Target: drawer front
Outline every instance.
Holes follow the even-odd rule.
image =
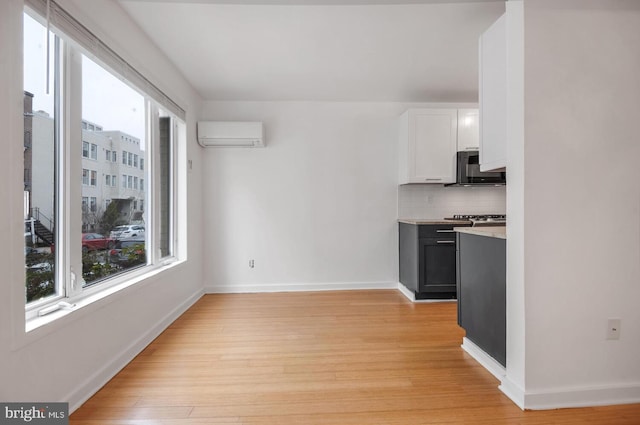
[[[455,236],[456,234],[453,230],[453,228],[458,226],[450,225],[419,225],[419,238],[428,238],[447,239],[451,239],[455,240]]]

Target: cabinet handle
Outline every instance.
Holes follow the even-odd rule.
[[[436,230],[436,233],[455,233],[455,231],[453,230]]]
[[[473,151],[478,150],[479,150],[479,147],[466,147],[465,150]]]
[[[457,242],[453,241],[443,241],[439,240],[435,242],[438,244],[454,244]]]
[[[441,178],[426,178],[423,180],[428,181],[440,181],[443,179]]]

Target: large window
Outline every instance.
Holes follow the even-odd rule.
[[[24,18],[25,206],[26,305],[28,319],[55,311],[61,301],[77,302],[114,285],[126,284],[133,278],[167,264],[167,257],[176,259],[175,220],[175,184],[176,126],[184,125],[171,113],[160,110],[156,101],[159,92],[143,78],[137,78],[143,87],[137,87],[112,71],[105,63],[120,59],[116,56],[100,61],[100,55],[90,54],[62,33],[50,33],[48,55],[46,49],[47,32],[41,15],[27,11]],[[148,195],[147,210],[142,198],[145,180],[160,190]],[[102,49],[106,56],[114,54],[108,49]],[[122,185],[117,184],[117,175],[121,175]],[[72,54],[82,60],[71,60]],[[117,162],[117,151],[123,159]],[[59,114],[63,104],[65,115]],[[138,75],[130,69],[128,75]]]
[[[24,20],[24,164],[25,236],[26,296],[27,303],[56,297],[61,293],[60,280],[55,268],[55,249],[58,218],[57,207],[58,193],[56,189],[58,176],[57,163],[59,144],[58,119],[60,94],[57,90],[56,82],[59,78],[60,59],[57,53],[61,50],[60,42],[51,32],[49,50],[46,50],[47,29],[30,17],[25,15]],[[54,71],[46,76],[47,54]]]

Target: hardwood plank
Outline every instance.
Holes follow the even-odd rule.
[[[459,347],[465,332],[456,325],[456,303],[411,304],[395,290],[304,293],[207,295],[176,321],[100,391],[71,416],[69,423],[79,425],[115,424],[156,425],[242,424],[249,425],[361,425],[365,424],[390,425],[446,424],[512,425],[575,424],[640,425],[640,405],[523,412],[498,390],[498,381]]]

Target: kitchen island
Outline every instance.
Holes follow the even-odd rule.
[[[458,324],[467,331],[462,347],[496,376],[503,374],[506,363],[506,227],[501,226],[493,227],[456,227],[457,237],[456,265],[457,273]]]

